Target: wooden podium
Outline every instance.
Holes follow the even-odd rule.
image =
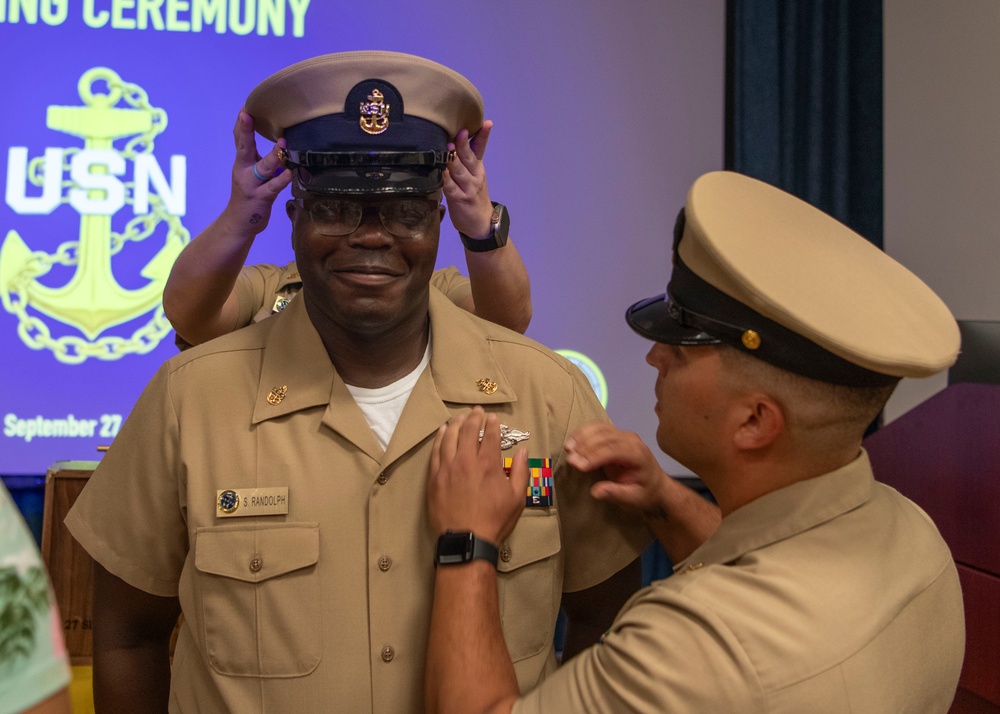
[[[953,552],[962,585],[966,620],[966,652],[959,688],[950,714],[1000,714],[1000,386],[970,383],[954,384],[869,437],[865,442],[877,480],[892,486],[922,507],[934,521]]]
[[[93,653],[92,638],[92,614],[93,560],[72,536],[63,521],[99,462],[83,461],[66,461],[53,464],[46,473],[41,551],[50,576],[61,616],[68,653],[73,666],[91,666]]]
[[[91,667],[93,662],[92,618],[93,592],[93,559],[73,537],[63,522],[99,462],[93,461],[63,461],[54,463],[47,471],[44,498],[41,552],[50,576],[63,624],[64,635],[71,664],[74,668]],[[179,632],[179,624],[175,628],[170,641],[171,657]],[[79,710],[74,702],[74,712]]]

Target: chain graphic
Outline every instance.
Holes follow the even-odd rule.
[[[26,150],[11,149],[8,165],[7,202],[19,213],[49,213],[58,205],[70,203],[80,215],[79,239],[63,242],[53,254],[29,248],[16,230],[10,229],[0,247],[0,300],[7,311],[18,317],[18,336],[30,349],[50,349],[59,362],[78,365],[90,357],[108,361],[151,351],[171,329],[161,306],[162,291],[174,261],[191,237],[179,220],[184,211],[183,184],[185,167],[182,157],[172,165],[175,182],[180,174],[181,196],[171,195],[153,154],[154,140],[168,126],[165,110],[150,105],[146,91],[107,68],[97,67],[82,74],[77,87],[84,106],[48,106],[46,127],[84,140],[83,148],[47,149],[44,156],[26,162]],[[152,236],[161,223],[168,229],[164,245],[139,273],[150,282],[135,290],[126,289],[117,282],[112,271],[112,260],[129,241],[142,241]],[[54,288],[37,282],[56,265],[76,267],[67,284]],[[152,317],[128,337],[101,334],[107,330],[152,312]],[[112,230],[112,215],[126,205],[134,207],[135,215],[120,233]],[[82,333],[54,336],[51,327],[36,313],[40,313]],[[44,189],[41,198],[24,197],[25,182]],[[114,178],[125,172],[126,162],[133,162],[135,180],[126,182]],[[120,151],[114,149],[114,141],[131,137]],[[159,193],[149,192],[151,182]],[[96,91],[104,84],[107,93]]]

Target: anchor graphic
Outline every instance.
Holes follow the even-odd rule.
[[[60,287],[48,287],[36,281],[51,268],[51,260],[45,265],[47,254],[30,249],[16,230],[10,230],[0,247],[0,297],[9,312],[22,312],[21,334],[24,339],[24,307],[29,304],[40,312],[77,329],[91,341],[107,329],[134,319],[158,307],[171,266],[189,238],[186,229],[171,230],[162,249],[141,269],[140,274],[151,282],[140,288],[128,291],[119,284],[112,273],[112,216],[81,213],[75,272],[67,284]],[[49,106],[47,113],[47,127],[84,140],[84,150],[111,150],[115,139],[144,134],[148,151],[152,146],[151,136],[163,129],[154,130],[154,120],[161,111],[154,108],[116,108],[123,95],[123,81],[109,68],[97,67],[83,74],[77,87],[85,106]],[[122,350],[120,346],[109,355],[94,351],[90,355],[112,360],[130,351],[149,351],[145,349]],[[91,174],[108,174],[108,166],[91,165]],[[139,217],[148,228],[160,219],[151,215]],[[87,197],[100,198],[105,194],[102,189],[87,190]],[[102,81],[107,84],[108,93],[96,93],[94,85]],[[135,86],[131,85],[130,96],[135,96]],[[79,357],[62,361],[83,361]],[[11,300],[14,292],[20,300]]]

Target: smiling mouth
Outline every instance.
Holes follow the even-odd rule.
[[[390,281],[400,277],[399,273],[384,267],[378,266],[352,266],[337,269],[335,273],[349,280],[368,283],[382,283]]]

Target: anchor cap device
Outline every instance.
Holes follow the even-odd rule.
[[[669,344],[696,345],[724,343],[791,372],[822,381],[851,386],[889,385],[902,377],[926,377],[952,365],[957,357],[960,341],[958,325],[942,300],[919,278],[855,232],[805,202],[763,182],[730,172],[713,172],[700,177],[691,188],[674,233],[673,269],[666,293],[635,303],[625,314],[631,327],[646,338]]]
[[[483,126],[483,101],[477,89],[462,75],[429,59],[401,53],[380,51],[361,51],[323,55],[294,64],[265,79],[250,94],[244,106],[254,118],[256,131],[273,142],[283,136],[288,144],[283,163],[293,170],[295,184],[301,190],[318,193],[430,193],[442,187],[442,173],[450,159],[447,145],[464,128],[472,135]]]

